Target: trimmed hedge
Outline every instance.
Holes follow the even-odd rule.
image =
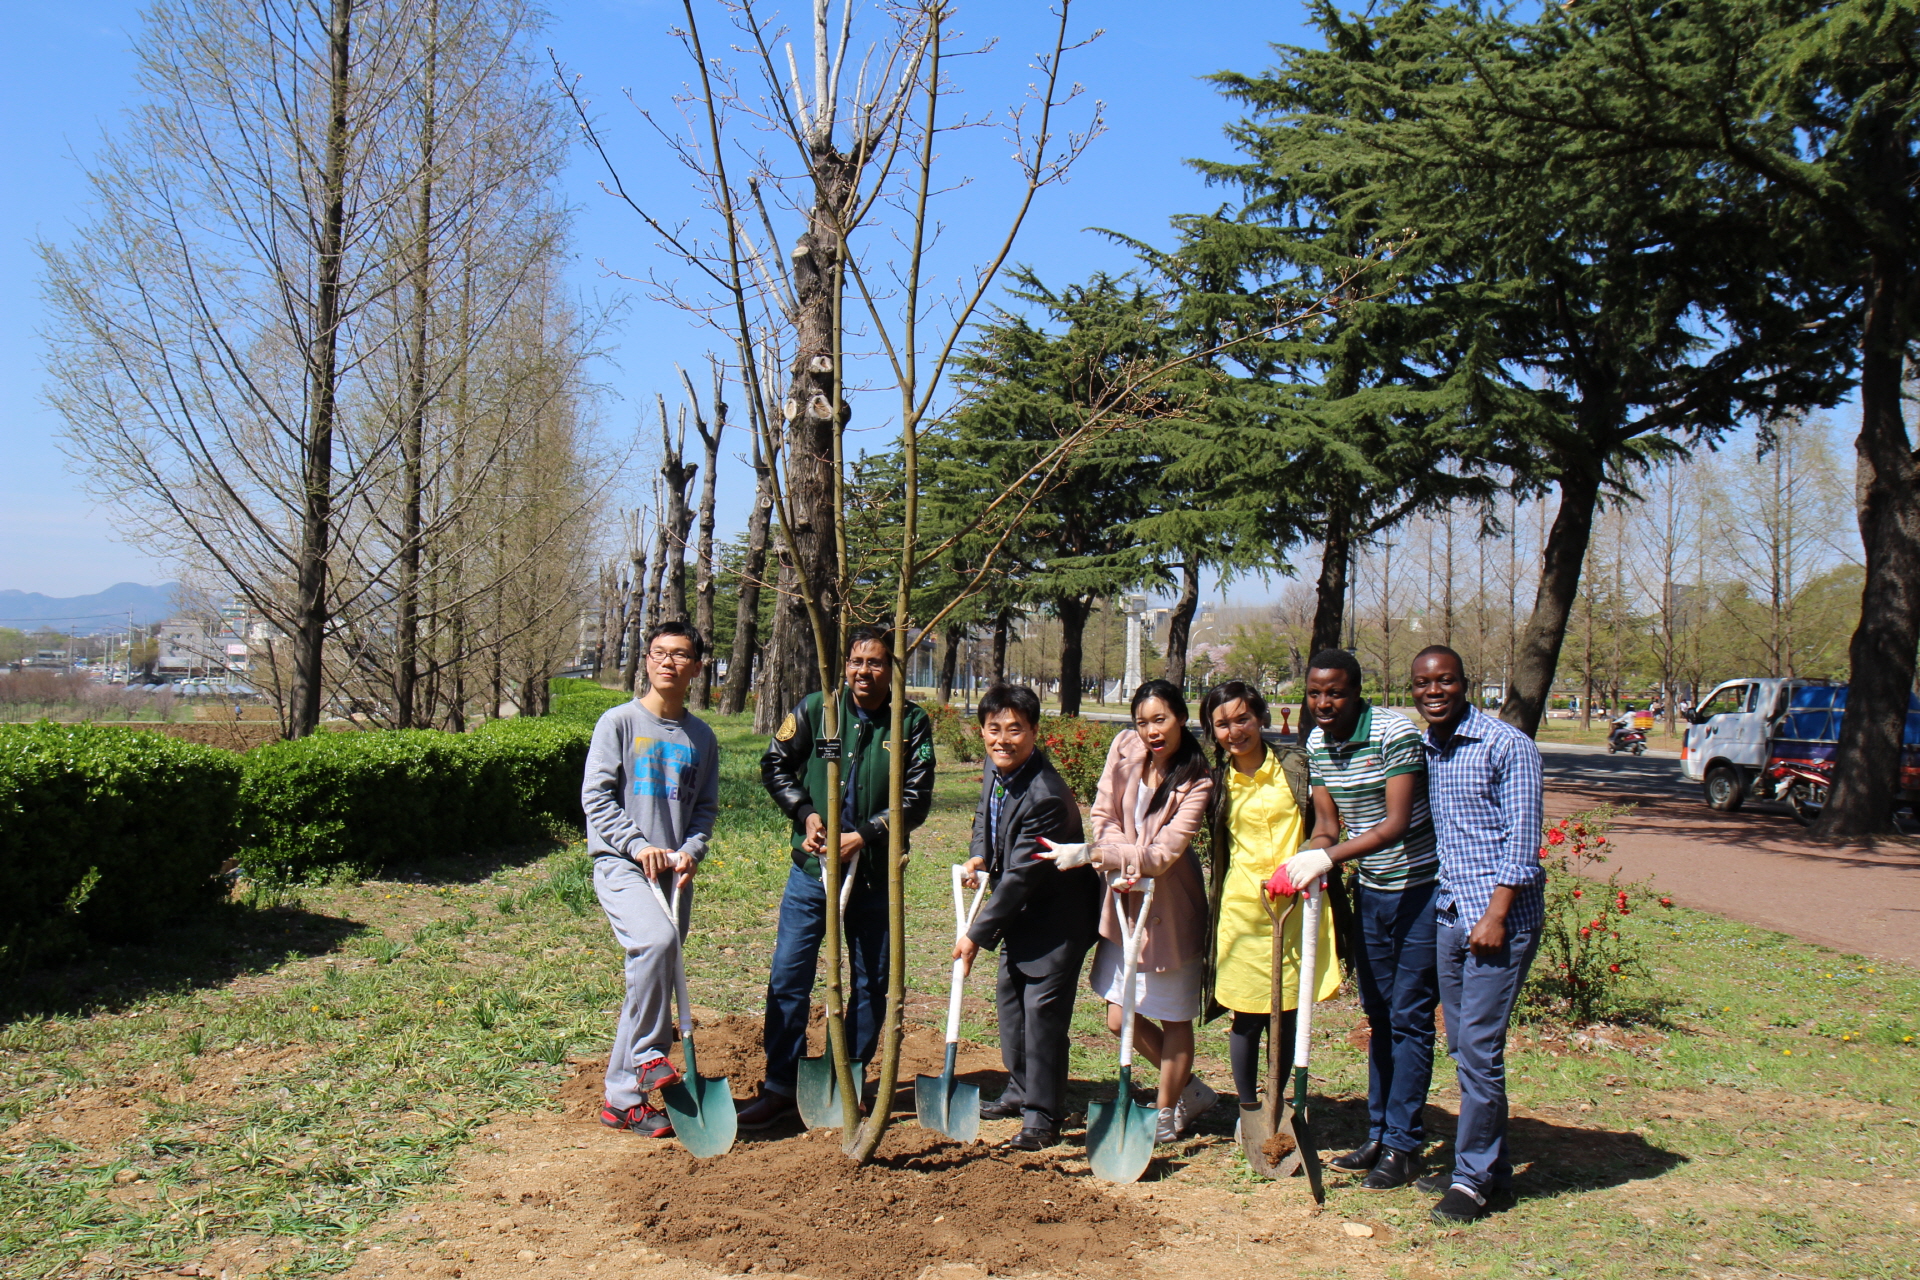
[[[589,730],[603,713],[630,700],[630,694],[583,679],[560,678],[550,681],[550,699],[548,720],[561,720],[585,724]]]
[[[580,823],[579,793],[591,728],[569,723],[509,720],[491,723],[466,736],[425,729],[322,735],[266,746],[248,754],[241,794],[242,830],[239,861],[249,877],[291,882],[332,874],[365,874],[400,859],[445,858],[540,837],[555,823]]]
[[[0,948],[8,965],[63,948],[80,934],[111,941],[142,937],[180,910],[219,894],[218,872],[235,850],[237,809],[244,765],[240,755],[155,734],[106,726],[43,723],[0,725],[0,884]]]
[[[584,824],[581,796],[585,767],[595,718],[584,723],[555,717],[499,719],[482,724],[469,738],[503,762],[513,776],[516,800],[522,812],[538,822],[582,828]]]

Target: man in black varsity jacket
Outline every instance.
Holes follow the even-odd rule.
[[[924,822],[932,802],[935,760],[930,717],[911,701],[903,708],[906,765],[904,815],[891,815],[888,803],[889,766],[896,748],[891,739],[891,632],[862,626],[851,633],[839,710],[842,774],[840,851],[843,865],[857,854],[854,883],[841,924],[853,983],[846,1011],[850,1052],[855,1062],[872,1060],[884,1015],[888,942],[886,859],[892,823],[899,821],[909,832]],[[758,1098],[739,1109],[740,1129],[765,1129],[794,1112],[797,1063],[804,1049],[827,904],[820,859],[825,846],[824,808],[835,802],[827,790],[826,763],[815,747],[824,734],[822,693],[809,693],[777,728],[762,758],[762,784],[792,823],[791,870],[779,908],[777,937],[768,984],[764,1034],[767,1070]]]

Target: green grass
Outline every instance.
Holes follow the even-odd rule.
[[[620,996],[620,959],[593,899],[583,847],[526,849],[484,861],[402,869],[367,884],[314,887],[264,910],[232,904],[148,947],[119,949],[9,987],[0,1004],[0,1130],[20,1120],[0,1151],[0,1274],[30,1278],[68,1274],[89,1254],[133,1273],[197,1258],[215,1241],[267,1236],[280,1271],[311,1275],[341,1270],[395,1212],[444,1182],[466,1143],[498,1116],[551,1106],[569,1054],[602,1053]],[[1639,1277],[1695,1273],[1845,1277],[1915,1276],[1916,1156],[1920,1156],[1920,975],[1680,909],[1635,915],[1651,976],[1639,1004],[1658,1013],[1641,1025],[1607,1030],[1616,1046],[1579,1047],[1569,1026],[1522,1025],[1509,1064],[1522,1173],[1517,1205],[1462,1233],[1433,1229],[1417,1192],[1362,1193],[1331,1179],[1330,1213],[1393,1224],[1383,1254],[1394,1267],[1494,1276]],[[787,874],[785,826],[757,786],[758,740],[744,717],[717,723],[724,755],[721,828],[699,884],[690,961],[696,1001],[725,1011],[758,1012],[773,941],[773,909]],[[946,865],[961,855],[977,787],[964,766],[943,765],[937,806],[908,870],[912,1007],[929,1024],[940,1017],[951,932]],[[1348,1043],[1359,1013],[1346,997],[1325,1008],[1316,1042],[1317,1123],[1330,1146],[1359,1137],[1366,1065]],[[1231,1110],[1220,1108],[1166,1190],[1197,1183],[1251,1195],[1256,1187],[1230,1144]],[[1082,998],[1075,1013],[1074,1097],[1109,1096],[1114,1062],[1100,1007]],[[148,1101],[113,1141],[63,1139],[50,1118],[106,1093]],[[991,1042],[989,975],[974,977],[967,1035]],[[1224,1088],[1224,1027],[1201,1032],[1202,1066]],[[1448,1063],[1438,1060],[1435,1103],[1451,1111]]]

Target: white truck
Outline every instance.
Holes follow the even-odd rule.
[[[1682,772],[1687,779],[1703,782],[1705,802],[1713,809],[1730,812],[1739,809],[1747,798],[1784,798],[1768,768],[1777,721],[1787,712],[1792,689],[1828,686],[1825,680],[1754,677],[1724,681],[1691,711],[1682,747]]]
[[[1812,822],[1826,802],[1848,698],[1848,688],[1822,679],[1745,678],[1722,683],[1691,713],[1682,753],[1683,775],[1702,782],[1707,805],[1718,810],[1736,811],[1748,797],[1783,800],[1802,823]],[[1902,741],[1898,807],[1920,803],[1920,696],[1910,694]]]

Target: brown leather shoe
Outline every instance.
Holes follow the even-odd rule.
[[[736,1120],[737,1127],[742,1130],[754,1131],[767,1129],[790,1117],[797,1115],[797,1107],[794,1098],[763,1089],[754,1100],[738,1109]]]

